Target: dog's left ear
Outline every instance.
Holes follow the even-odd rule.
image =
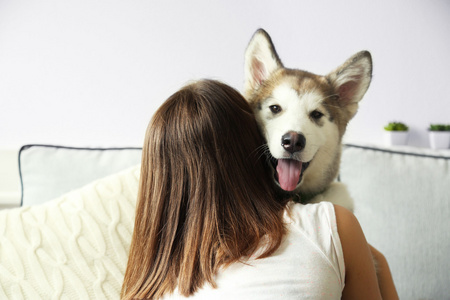
[[[269,78],[272,73],[283,66],[281,60],[280,60],[270,37],[266,31],[262,29],[258,29],[254,34],[247,47],[245,54],[245,93],[247,96],[251,95],[253,91],[257,90],[262,83]]]
[[[358,107],[358,103],[362,98],[366,92],[370,84],[372,76],[372,61],[371,54],[367,51],[361,51],[350,58],[343,64],[329,74],[328,73],[327,77],[334,87],[339,97],[339,102],[348,109],[351,118],[356,114]]]

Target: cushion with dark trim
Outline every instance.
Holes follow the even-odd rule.
[[[389,263],[400,299],[448,299],[450,292],[450,170],[450,150],[436,150],[402,146],[386,148],[355,145],[347,145],[343,152],[339,179],[347,186],[354,201],[355,211],[368,241],[385,255]]]
[[[24,145],[19,152],[19,168],[22,190],[22,197],[21,201],[22,205],[32,205],[39,204],[60,196],[70,191],[81,187],[95,180],[120,171],[140,163],[142,150],[136,147],[122,148],[81,148],[60,146],[44,145]]]

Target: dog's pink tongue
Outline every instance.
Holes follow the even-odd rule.
[[[301,172],[302,168],[302,164],[300,161],[288,159],[280,159],[277,164],[278,180],[280,185],[282,189],[288,191],[292,191],[296,188]]]

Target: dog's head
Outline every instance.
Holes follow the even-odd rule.
[[[366,51],[359,52],[329,74],[322,76],[295,69],[287,69],[283,65],[268,34],[260,28],[252,37],[245,54],[245,91],[246,97],[253,109],[268,147],[276,181],[283,190],[306,193],[316,193],[337,176],[339,165],[341,140],[348,122],[357,112],[359,103],[370,85],[372,70],[372,62],[370,53]]]

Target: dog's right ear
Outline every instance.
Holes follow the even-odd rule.
[[[356,113],[358,109],[358,104],[366,92],[370,84],[372,76],[372,59],[371,54],[367,51],[362,51],[357,53],[350,58],[343,64],[326,76],[330,83],[331,82],[334,87],[339,98],[339,102],[344,106],[349,113],[349,117],[352,118]]]
[[[283,66],[281,61],[276,53],[275,48],[270,37],[266,31],[262,29],[258,29],[253,36],[248,45],[245,54],[245,68],[244,72],[245,80],[245,94],[248,96],[261,85],[264,81],[268,79],[273,72]]]

